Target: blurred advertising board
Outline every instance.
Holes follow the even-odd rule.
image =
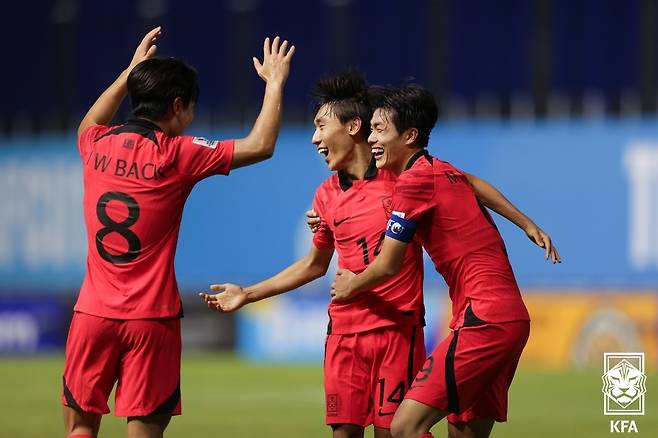
[[[644,352],[648,364],[658,364],[658,291],[608,291],[601,293],[578,290],[554,291],[547,290],[524,293],[524,299],[531,316],[531,335],[523,353],[521,365],[548,368],[587,367],[599,367],[604,352],[627,351]],[[262,361],[320,361],[323,356],[327,322],[327,301],[308,297],[300,297],[293,293],[248,306],[237,313],[237,351],[248,359]],[[450,308],[445,290],[427,290],[425,299],[427,318],[425,333],[427,352],[432,351],[436,344],[448,334],[448,323],[450,319]]]
[[[61,351],[64,347],[70,319],[72,314],[72,309],[67,301],[51,296],[20,296],[16,295],[8,296],[0,296],[0,355],[11,354],[30,354]]]
[[[608,291],[597,293],[570,290],[557,292],[536,292],[524,294],[524,298],[532,319],[530,338],[522,357],[522,363],[526,365],[539,365],[551,368],[559,368],[568,366],[585,367],[600,367],[604,352],[644,352],[647,364],[658,364],[658,290],[648,291]]]
[[[543,262],[541,254],[516,227],[496,217],[520,285],[537,289],[651,288],[658,284],[658,119],[600,120],[578,121],[504,122],[456,122],[440,124],[432,134],[430,152],[493,183],[552,236],[565,260],[559,267]],[[274,158],[254,166],[237,170],[227,177],[214,177],[197,185],[189,198],[182,223],[176,261],[177,275],[182,290],[198,290],[216,282],[250,283],[271,276],[307,252],[310,241],[303,212],[310,207],[315,189],[330,173],[311,142],[311,127],[288,127],[282,131]],[[84,275],[86,244],[81,206],[80,162],[73,137],[0,138],[0,273],[0,292],[14,290],[64,291],[78,289]],[[243,135],[234,129],[197,132],[209,138],[225,138]],[[426,265],[427,274],[434,270]]]
[[[295,292],[249,305],[236,313],[237,323],[237,334],[236,347],[239,354],[251,360],[262,361],[319,361],[323,359],[328,320],[327,308],[329,300],[328,292],[324,298],[321,294],[307,294]],[[426,316],[425,340],[427,350],[431,351],[436,343],[444,303],[437,290],[427,290],[425,294]]]

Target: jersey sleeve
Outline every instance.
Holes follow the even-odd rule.
[[[332,231],[327,224],[325,219],[326,217],[326,205],[322,200],[321,194],[322,186],[316,192],[313,202],[313,209],[318,214],[321,219],[320,225],[313,236],[313,243],[317,248],[334,249],[334,236]]]
[[[230,171],[233,157],[234,146],[235,140],[227,140],[223,141],[215,140],[211,141],[202,137],[180,136],[175,138],[178,143],[178,169],[180,173],[194,180],[200,180],[213,175],[228,175]]]
[[[103,125],[92,125],[87,127],[78,138],[78,148],[80,156],[83,157],[85,156],[90,148],[93,141],[102,135],[110,129],[110,127]]]
[[[433,205],[434,191],[434,177],[432,172],[421,169],[417,171],[411,170],[403,173],[398,180],[394,188],[392,203],[392,212],[387,225],[386,236],[403,242],[410,243],[413,239],[415,232],[418,223],[425,213],[432,209]]]

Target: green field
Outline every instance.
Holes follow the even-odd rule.
[[[329,428],[323,425],[323,408],[322,371],[319,366],[286,366],[251,364],[226,355],[184,354],[182,383],[184,416],[173,419],[168,431],[168,437],[330,437]],[[610,437],[609,426],[610,417],[603,417],[600,370],[562,372],[522,369],[517,374],[510,398],[510,422],[494,426],[493,437],[567,438]],[[63,357],[0,359],[0,437],[58,437],[63,435],[59,398]],[[658,374],[650,373],[647,377],[646,416],[624,418],[636,420],[641,436],[658,436]],[[101,436],[110,437],[125,436],[125,419],[106,415],[101,428]],[[438,424],[433,431],[436,437],[445,436],[445,424]]]

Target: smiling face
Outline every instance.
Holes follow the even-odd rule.
[[[409,129],[403,133],[398,132],[393,120],[391,111],[386,109],[379,108],[374,111],[371,121],[371,133],[368,139],[377,168],[382,169],[382,168],[389,169],[397,173],[401,173],[407,161],[415,150],[409,147],[410,134]]]
[[[343,124],[335,114],[329,104],[324,104],[318,111],[314,120],[315,130],[313,135],[312,142],[317,148],[318,153],[324,155],[328,168],[333,171],[343,170],[352,157],[355,145],[353,137],[355,127],[354,125],[355,119],[352,119]]]

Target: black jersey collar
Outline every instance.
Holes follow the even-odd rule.
[[[129,125],[138,127],[155,131],[163,132],[163,130],[155,123],[149,120],[141,118],[132,118],[126,120],[125,126]]]
[[[353,185],[353,181],[347,174],[347,173],[341,170],[342,171],[338,171],[338,175],[339,183],[341,190],[346,191]],[[376,166],[376,162],[373,157],[370,162],[366,171],[364,175],[364,179],[369,180],[375,178],[378,170]]]
[[[136,133],[152,141],[155,145],[159,147],[159,143],[155,134],[156,131],[163,132],[159,126],[148,120],[140,118],[127,119],[126,123],[113,129],[94,140],[97,141],[107,136],[120,134],[123,133]]]
[[[422,156],[423,156],[427,159],[430,164],[432,164],[432,158],[426,148],[420,148],[422,149],[412,155],[409,160],[405,166],[404,171],[409,170],[418,159]]]

